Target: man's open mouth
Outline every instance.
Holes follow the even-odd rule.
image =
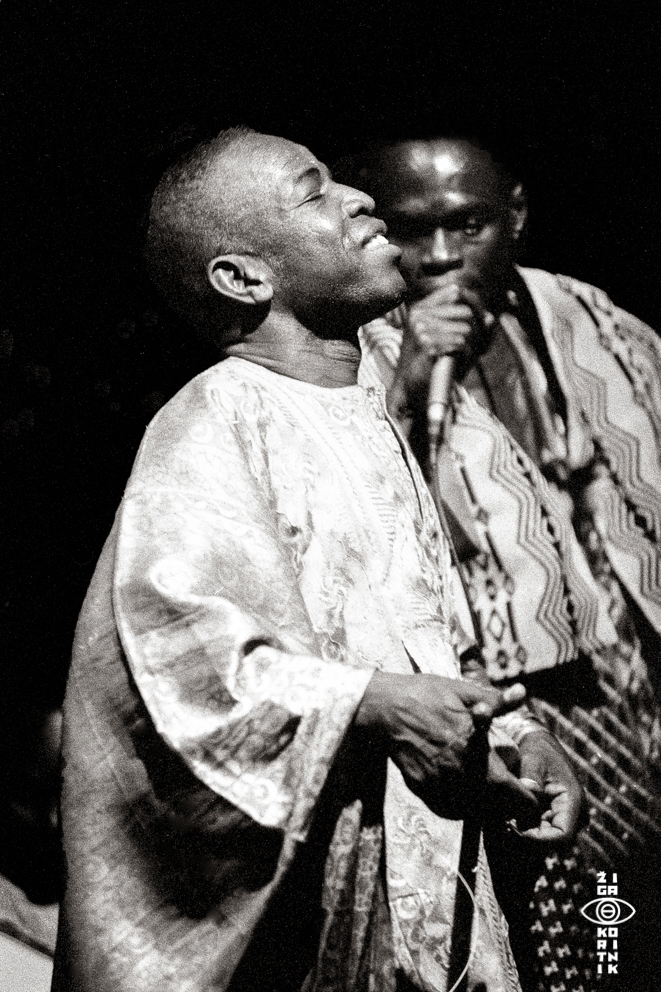
[[[390,243],[383,233],[379,232],[372,236],[365,242],[364,247],[369,249],[386,245],[389,245]]]

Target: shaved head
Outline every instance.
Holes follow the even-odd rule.
[[[513,172],[498,151],[477,139],[450,136],[396,141],[377,145],[346,163],[347,179],[374,197],[378,204],[386,204],[405,193],[413,196],[417,187],[425,185],[431,172],[441,180],[451,184],[470,162],[472,168],[489,177],[503,196],[507,195],[515,183]]]
[[[181,316],[198,326],[204,326],[210,322],[219,327],[228,321],[227,303],[212,289],[207,276],[206,266],[214,256],[230,253],[253,253],[261,249],[256,198],[251,187],[257,180],[260,169],[260,144],[264,137],[248,128],[238,127],[220,132],[215,138],[201,143],[169,167],[160,179],[151,203],[145,253],[150,276],[167,301]]]
[[[404,284],[396,263],[400,251],[385,240],[385,224],[372,218],[374,202],[363,193],[335,182],[327,168],[307,148],[283,138],[239,128],[221,132],[216,138],[199,145],[164,173],[152,198],[145,256],[152,278],[171,307],[224,348],[260,327],[268,319],[290,317],[318,335],[355,336],[360,324],[386,310],[401,298]]]

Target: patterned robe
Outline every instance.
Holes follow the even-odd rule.
[[[467,534],[462,570],[480,630],[488,674],[495,684],[517,678],[527,683],[535,711],[564,743],[589,798],[591,821],[572,857],[552,854],[536,883],[533,914],[535,989],[588,990],[596,979],[595,940],[577,910],[596,893],[596,884],[585,871],[620,870],[643,914],[647,889],[652,902],[647,914],[661,910],[653,901],[661,862],[661,737],[658,699],[661,608],[661,346],[653,330],[614,306],[603,292],[574,280],[524,268],[519,272],[535,305],[545,351],[559,390],[554,396],[535,346],[518,322],[516,306],[499,318],[488,347],[455,390],[452,414],[438,466],[439,492]],[[404,315],[400,311],[363,329],[364,362],[389,386],[399,357]],[[641,930],[640,951],[649,953],[649,941]]]
[[[414,460],[385,413],[384,389],[376,386],[327,389],[283,377],[241,359],[229,358],[190,382],[154,419],[146,435],[80,616],[65,705],[62,823],[68,872],[53,988],[87,992],[196,992],[200,990],[392,990],[405,987],[433,992],[448,991],[452,930],[463,824],[437,818],[407,789],[399,772],[373,745],[348,730],[373,670],[459,676],[449,610],[447,549],[426,485]],[[513,992],[520,987],[481,845],[475,877],[468,988]]]

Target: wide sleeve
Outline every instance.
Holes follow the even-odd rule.
[[[113,595],[116,624],[130,671],[158,733],[203,783],[261,825],[282,829],[303,840],[320,792],[373,671],[322,660],[297,579],[297,547],[288,522],[279,515],[269,481],[267,450],[257,431],[244,427],[241,413],[211,404],[201,411],[178,411],[175,403],[167,418],[157,418],[144,441],[119,514]]]

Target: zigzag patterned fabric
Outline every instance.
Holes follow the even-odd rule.
[[[616,634],[607,612],[607,600],[594,580],[571,523],[571,503],[545,479],[533,461],[494,416],[460,387],[455,390],[452,423],[443,455],[439,460],[439,489],[458,522],[469,516],[481,545],[479,553],[462,564],[468,590],[481,630],[487,671],[493,682],[514,679],[576,659],[581,652],[589,654],[615,642]],[[402,332],[398,313],[362,328],[363,359],[360,376],[365,382],[377,376],[389,387],[398,358]]]
[[[564,276],[554,276],[538,270],[523,269],[521,273],[536,304],[554,368],[566,400],[569,467],[574,470],[587,464],[597,454],[609,468],[603,477],[595,521],[617,575],[655,629],[661,630],[661,344],[650,327],[613,305],[602,291]]]
[[[528,685],[531,707],[562,743],[587,794],[591,820],[572,853],[550,852],[545,865],[531,864],[527,877],[520,860],[521,886],[513,906],[519,937],[517,956],[524,988],[545,992],[584,992],[607,987],[596,974],[594,936],[578,910],[596,891],[596,871],[616,870],[636,886],[636,899],[657,919],[660,912],[658,876],[661,869],[661,725],[649,664],[657,662],[661,624],[661,349],[653,330],[617,308],[599,290],[559,275],[519,269],[532,297],[565,405],[566,470],[582,483],[570,492],[545,479],[537,465],[510,433],[482,404],[489,399],[474,376],[475,397],[456,387],[452,422],[439,463],[439,489],[459,522],[468,518],[481,548],[461,565],[484,642],[484,655],[492,682],[520,678]],[[369,366],[373,350],[380,353],[374,366],[389,386],[399,355],[403,322],[398,314],[363,329],[364,365]],[[635,955],[658,963],[642,931],[636,939]],[[643,970],[628,976],[627,992],[649,988]],[[506,871],[505,890],[512,887],[511,864],[521,853],[515,849],[502,859]],[[491,385],[503,386],[502,366],[496,366]]]
[[[594,581],[573,530],[569,506],[562,494],[548,483],[532,460],[494,417],[463,390],[459,389],[447,444],[465,491],[466,500],[484,551],[463,564],[469,592],[482,631],[487,672],[492,680],[512,679],[573,660],[581,652],[589,654],[615,642],[616,635],[609,618],[605,599]],[[449,470],[447,457],[440,462],[439,492],[449,491],[444,474]]]

